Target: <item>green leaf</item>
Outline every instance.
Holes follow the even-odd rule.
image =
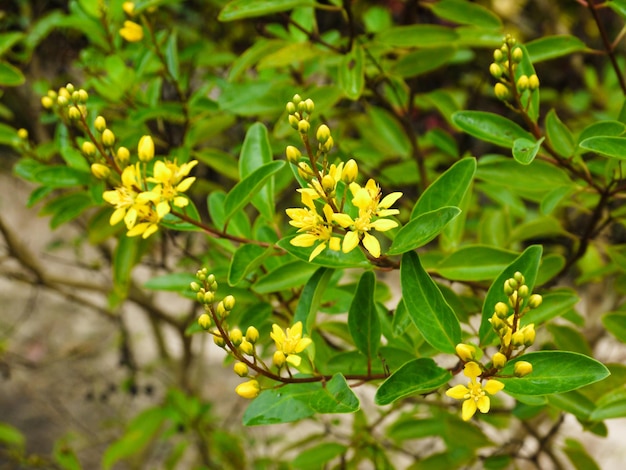
[[[494,334],[489,321],[495,310],[495,304],[500,301],[507,302],[508,300],[503,290],[504,283],[507,279],[512,278],[515,272],[519,271],[525,276],[525,283],[528,287],[530,292],[532,292],[540,263],[542,251],[542,246],[538,245],[532,245],[527,248],[518,258],[505,268],[493,283],[489,289],[483,305],[482,315],[482,319],[479,331],[480,340],[481,344],[485,344]],[[518,392],[523,394],[526,392]]]
[[[547,399],[549,404],[574,415],[580,420],[589,421],[589,418],[592,412],[595,408],[595,404],[588,398],[579,391],[572,391],[560,394],[547,395]]]
[[[244,425],[250,426],[255,425],[276,424],[297,421],[314,415],[315,411],[309,404],[311,397],[318,391],[319,384],[289,384],[277,389],[271,389],[265,390],[249,405],[244,413],[243,420]]]
[[[309,263],[332,268],[368,267],[370,263],[360,249],[355,249],[346,254],[340,251],[325,249]],[[290,241],[297,235],[292,235],[280,240],[277,245],[299,259],[307,262],[314,247],[298,247],[291,245]]]
[[[580,142],[579,146],[584,149],[606,156],[620,160],[626,160],[626,137],[608,136],[598,136],[594,137],[590,137]]]
[[[476,170],[476,159],[471,157],[461,159],[443,173],[422,193],[414,207],[411,214],[411,219],[421,214],[435,210],[447,206],[459,206],[471,184]]]
[[[442,0],[432,5],[432,9],[435,14],[441,18],[456,23],[470,25],[487,29],[498,29],[502,27],[501,19],[490,10],[480,5],[464,0]]]
[[[375,403],[379,405],[387,405],[399,399],[410,395],[427,393],[432,391],[447,383],[452,377],[451,373],[447,370],[440,367],[430,358],[419,358],[405,364],[382,383],[378,389],[375,396]]]
[[[388,251],[387,255],[395,255],[408,252],[426,244],[435,238],[449,222],[459,215],[462,211],[457,207],[441,207],[441,208],[421,214],[414,218],[400,229],[397,233]]]
[[[396,118],[389,112],[379,107],[372,106],[367,108],[367,114],[371,121],[367,128],[367,132],[371,132],[371,129],[376,129],[376,140],[384,150],[386,156],[397,156],[408,157],[411,152],[411,145],[409,140]]]
[[[584,128],[578,138],[578,142],[581,142],[591,137],[606,136],[613,136],[615,137],[620,136],[626,132],[626,124],[619,121],[609,120],[603,121],[596,121]]]
[[[401,57],[391,68],[392,73],[403,78],[410,78],[418,76],[437,69],[448,63],[456,52],[455,48],[448,46],[441,47],[422,49],[411,52]]]
[[[518,253],[489,246],[479,245],[469,245],[461,248],[438,263],[434,268],[437,272],[446,278],[451,280],[466,281],[480,281],[494,279],[503,269],[517,258]]]
[[[176,273],[170,273],[153,277],[144,283],[144,288],[152,290],[169,291],[180,292],[189,291],[191,282],[197,281],[196,277],[193,274],[185,272],[180,272]]]
[[[605,394],[598,400],[596,409],[593,410],[589,417],[590,420],[595,421],[601,421],[607,419],[621,418],[626,417],[626,388],[622,386]]]
[[[529,362],[533,365],[533,372],[525,377],[497,378],[506,385],[504,390],[527,395],[542,395],[567,392],[599,381],[609,376],[610,372],[603,364],[590,357],[577,353],[562,351],[540,351],[527,353],[510,361],[501,372],[502,376],[513,375],[515,363],[521,360]]]
[[[177,81],[181,80],[180,79],[180,69],[178,53],[177,38],[177,34],[175,30],[171,32],[171,33],[167,41],[165,58],[167,66],[168,71],[173,78]]]
[[[22,449],[25,447],[25,443],[26,441],[24,436],[20,430],[7,423],[0,422],[0,443],[8,447],[14,447]]]
[[[227,221],[224,212],[224,202],[226,195],[223,191],[217,190],[210,193],[207,199],[207,203],[212,221],[216,228],[241,237],[248,238],[251,236],[250,231],[250,223],[247,215],[245,211],[237,211],[233,216],[231,220]],[[225,231],[225,225],[228,221],[228,226]]]
[[[25,37],[25,34],[21,32],[6,32],[0,34],[0,58],[15,45],[20,40]]]
[[[54,460],[60,469],[67,470],[80,470],[83,468],[80,463],[75,451],[71,447],[68,437],[59,438],[54,444],[53,455]]]
[[[338,456],[347,452],[348,448],[344,445],[334,442],[325,442],[304,450],[300,450],[297,456],[291,461],[292,467],[301,470],[317,470],[324,467],[325,464]]]
[[[474,137],[503,147],[512,148],[516,139],[523,138],[532,141],[534,140],[533,136],[515,123],[504,117],[497,114],[480,111],[457,111],[452,116],[452,121],[461,129]]]
[[[312,331],[312,327],[321,302],[328,283],[334,272],[333,269],[321,267],[311,276],[305,285],[299,297],[293,321],[294,323],[301,321],[304,326],[303,333],[308,333]]]
[[[547,139],[552,148],[560,155],[564,157],[569,157],[573,155],[576,147],[576,142],[570,130],[559,118],[554,109],[551,109],[546,116],[545,123]]]
[[[19,86],[25,82],[25,78],[23,74],[19,69],[8,63],[0,61],[0,86]]]
[[[310,277],[317,268],[317,266],[299,261],[294,261],[282,265],[259,278],[252,286],[252,290],[260,294],[265,294],[293,288],[303,285]]]
[[[140,243],[145,242],[139,237],[132,237],[122,236],[118,239],[118,243],[114,253],[113,262],[113,280],[115,293],[118,299],[125,298],[129,288],[131,280],[131,273],[133,268],[139,260],[140,254]]]
[[[626,343],[626,313],[620,312],[606,313],[602,318],[602,323],[607,330],[620,341],[623,343]]]
[[[537,141],[529,140],[525,138],[519,138],[514,141],[512,151],[513,156],[518,163],[525,165],[529,165],[533,161],[540,149],[544,139],[543,137]]]
[[[348,318],[348,327],[351,335],[358,350],[362,353],[371,361],[376,355],[381,339],[381,325],[378,316],[374,299],[376,284],[376,277],[372,271],[365,271],[361,277],[349,309]]]
[[[239,159],[239,173],[242,179],[246,178],[259,168],[271,162],[273,157],[267,129],[263,124],[256,122],[248,130],[244,140]],[[251,202],[267,220],[272,220],[274,215],[275,206],[274,201],[274,185],[272,179],[269,183],[262,187],[258,193],[253,195]]]
[[[231,219],[232,215],[246,205],[259,191],[268,181],[272,176],[285,167],[285,161],[273,161],[259,167],[246,177],[236,184],[226,196],[224,204],[225,219]]]
[[[52,166],[47,166],[43,167],[34,174],[35,181],[43,185],[55,188],[63,188],[68,187],[88,185],[93,182],[91,174],[89,173],[65,166],[57,165]]]
[[[232,0],[223,7],[218,16],[218,20],[224,22],[256,17],[287,11],[298,7],[309,6],[315,6],[314,0]]]
[[[557,349],[580,353],[589,356],[593,354],[591,349],[586,339],[579,330],[566,325],[548,324],[546,327],[552,336]]]
[[[365,65],[365,61],[363,49],[360,45],[355,43],[351,52],[344,55],[339,66],[339,72],[338,79],[339,85],[346,97],[352,100],[357,100],[361,95],[363,91],[365,82],[364,75]]]
[[[48,202],[42,209],[40,215],[52,215],[50,222],[51,229],[54,229],[65,223],[74,219],[84,212],[88,208],[94,204],[90,196],[84,192],[71,192],[73,193],[64,194]]]
[[[359,400],[347,383],[345,378],[342,374],[337,373],[314,394],[309,401],[309,405],[318,413],[352,413],[358,410],[360,406]]]
[[[545,36],[529,42],[525,44],[526,50],[528,52],[530,60],[533,64],[543,61],[571,54],[575,52],[586,50],[586,45],[577,37],[569,35],[556,35],[554,36]]]
[[[561,449],[567,456],[575,470],[601,470],[601,468],[587,452],[583,445],[576,441],[570,438],[565,440],[566,445]],[[610,1],[609,5],[615,2]]]
[[[268,250],[260,246],[253,244],[241,244],[232,257],[228,273],[228,284],[231,286],[235,286],[247,276],[247,274],[258,267],[265,257],[263,256]]]
[[[436,47],[447,46],[457,39],[457,34],[450,28],[436,25],[418,24],[417,25],[401,26],[397,26],[386,30],[376,35],[374,40],[378,43],[394,47]]]
[[[461,330],[459,322],[454,312],[448,304],[436,284],[424,270],[416,253],[408,252],[403,255],[400,269],[403,300],[409,315],[424,338],[430,345],[440,351],[454,354],[456,345],[461,341]]]

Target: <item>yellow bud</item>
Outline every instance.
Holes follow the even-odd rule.
[[[517,89],[521,92],[526,91],[529,87],[529,80],[527,76],[525,75],[521,75],[517,81],[516,84]]]
[[[224,340],[219,333],[214,333],[213,338],[215,344],[220,347],[223,348],[225,347],[225,342]]]
[[[27,130],[24,128],[20,128],[19,130],[18,128],[17,134],[18,138],[22,140],[27,140],[29,135]]]
[[[296,105],[292,102],[291,101],[286,104],[286,110],[289,115],[294,114],[296,111]]]
[[[249,326],[247,329],[245,337],[247,341],[251,343],[251,344],[255,344],[258,341],[259,337],[259,331],[253,326]]]
[[[102,180],[107,178],[110,174],[110,169],[106,165],[98,163],[93,163],[90,168],[93,175],[97,178]]]
[[[492,357],[492,361],[493,365],[495,368],[500,369],[504,367],[507,361],[507,359],[505,355],[499,352],[496,352]]]
[[[500,62],[502,61],[504,57],[502,52],[500,49],[496,49],[493,55],[495,62]]]
[[[107,128],[106,120],[103,116],[99,115],[100,116],[97,116],[94,122],[94,126],[97,131],[101,133]]]
[[[498,317],[504,319],[507,315],[509,311],[509,309],[508,305],[503,302],[497,302],[495,306],[495,312]]]
[[[205,267],[204,270],[204,271],[206,278],[205,278],[208,285],[212,287],[210,288],[214,291],[217,290],[217,284],[216,279],[214,274],[208,274],[210,275],[206,276],[207,271]]]
[[[95,156],[97,149],[95,145],[90,141],[85,141],[81,146],[82,153],[87,157],[91,157]]]
[[[514,375],[517,377],[523,377],[528,375],[533,372],[532,371],[533,369],[532,364],[526,361],[519,361],[515,363],[514,368]]]
[[[494,78],[498,79],[502,76],[503,72],[503,71],[500,65],[496,63],[492,63],[489,68],[490,73]]]
[[[319,142],[324,143],[331,137],[331,133],[329,128],[327,125],[323,124],[318,127],[318,129],[316,135],[316,137]]]
[[[206,291],[203,296],[203,303],[206,304],[210,304],[214,302],[215,296],[214,292],[210,291]]]
[[[142,26],[132,21],[125,21],[123,28],[120,29],[119,33],[126,41],[131,42],[137,42],[143,40],[143,30]]]
[[[234,372],[241,377],[246,377],[248,376],[249,372],[248,366],[244,363],[240,362],[236,362],[233,367]]]
[[[122,8],[125,13],[129,16],[133,16],[135,6],[134,2],[127,1],[123,3]]]
[[[83,104],[87,102],[88,98],[88,94],[84,89],[80,89],[77,93],[78,93],[78,102]]]
[[[154,151],[155,153],[154,145],[154,141],[150,135],[145,135],[141,137],[141,138],[138,144],[138,157],[140,161],[145,163],[151,161],[154,157]]]
[[[198,269],[196,273],[196,278],[201,281],[207,280],[206,279],[207,274],[208,270],[205,268],[201,268],[203,269]]]
[[[243,335],[240,329],[238,328],[234,328],[229,331],[229,338],[232,344],[236,347],[240,345],[242,343],[243,339]]]
[[[204,313],[200,315],[198,319],[198,323],[204,330],[208,330],[210,327],[212,322],[211,320],[211,316],[206,313]]]
[[[355,181],[358,175],[358,165],[354,159],[349,159],[344,166],[342,174],[342,179],[345,183],[349,184]]]
[[[305,162],[299,162],[298,167],[298,173],[300,177],[306,180],[310,180],[312,177],[312,171],[309,165]]]
[[[523,333],[523,342],[524,346],[528,347],[534,344],[536,336],[536,331],[534,327],[534,324],[529,324],[522,328],[521,332]]]
[[[509,302],[512,307],[516,307],[515,306],[517,303],[518,297],[518,293],[519,292],[515,291],[509,296]]]
[[[305,111],[310,114],[313,112],[315,105],[314,107],[314,102],[309,98],[310,99],[306,99],[304,103],[305,105]]]
[[[102,144],[106,147],[113,147],[115,143],[115,136],[113,132],[109,129],[105,129],[102,133]]]
[[[521,272],[517,271],[516,271],[513,276],[513,277],[520,285],[525,283],[525,278]]]
[[[514,290],[516,290],[517,289],[519,285],[517,280],[515,278],[511,278],[509,279],[508,280],[509,286]]]
[[[66,98],[64,99],[69,100],[71,96],[69,90],[65,87],[61,87],[58,92],[58,96],[61,97]]]
[[[217,306],[216,311],[217,315],[222,319],[228,316],[229,312],[229,311],[225,309],[223,301],[220,301]]]
[[[229,311],[230,311],[234,308],[235,304],[235,298],[231,295],[227,295],[223,300],[224,308]]]
[[[75,106],[71,106],[68,111],[68,116],[70,120],[76,121],[80,120],[81,116],[82,116],[80,110]]]
[[[293,146],[287,146],[286,151],[286,155],[287,159],[290,163],[297,164],[298,161],[301,156],[301,154],[300,150]]]
[[[507,87],[502,83],[497,83],[494,87],[494,93],[497,98],[501,100],[506,100],[509,96],[509,91]]]
[[[470,345],[462,343],[458,343],[455,348],[457,354],[462,361],[467,362],[472,361],[475,357],[475,352],[476,352],[474,347]]]
[[[45,96],[41,98],[41,103],[44,109],[50,109],[53,107],[54,103],[53,99],[52,98],[48,96]]]
[[[297,126],[298,131],[302,134],[307,134],[310,129],[310,124],[307,120],[303,119],[298,122],[298,128]]]
[[[272,360],[274,365],[280,368],[285,364],[286,358],[285,354],[281,351],[276,351],[274,352]]]
[[[532,309],[536,308],[540,306],[543,300],[541,295],[537,294],[532,294],[534,295],[531,295],[528,302],[528,306]]]
[[[260,392],[260,386],[256,380],[251,380],[238,385],[235,390],[238,395],[244,398],[248,399],[252,399],[258,396]]]
[[[297,106],[302,100],[302,99],[299,94],[295,94],[292,99],[293,103]]]
[[[201,288],[201,286],[196,282],[194,281],[190,283],[190,289],[194,292],[199,292]]]
[[[75,88],[73,84],[71,83],[67,83],[65,87],[65,88],[70,95],[75,91]]]
[[[120,164],[125,165],[130,159],[130,151],[125,147],[122,146],[118,148],[116,155],[117,159]]]
[[[239,350],[245,354],[251,356],[255,355],[254,354],[254,348],[253,344],[248,341],[244,338],[239,346]]]
[[[332,195],[333,192],[334,194],[335,188],[335,181],[333,177],[328,174],[323,176],[322,181],[322,187],[324,190],[326,194]]]
[[[288,118],[289,123],[291,127],[297,130],[299,125],[300,120],[294,115],[292,114],[290,114]]]
[[[512,60],[517,63],[521,62],[521,61],[523,57],[523,52],[521,48],[519,47],[514,48],[511,55]]]
[[[334,140],[331,135],[324,144],[320,144],[321,149],[326,152],[328,152],[331,150],[334,145]]]
[[[521,331],[516,331],[516,332],[512,334],[511,341],[514,346],[519,347],[524,345],[524,333]]]
[[[523,284],[524,285],[519,286],[518,291],[518,296],[523,299],[524,298],[526,298],[529,294],[529,289],[527,285]]]
[[[539,88],[539,80],[536,74],[534,74],[529,77],[529,89],[532,91],[537,90],[535,89]]]
[[[513,293],[515,289],[511,286],[510,281],[511,280],[506,280],[504,283],[504,291],[505,295],[509,296]]]

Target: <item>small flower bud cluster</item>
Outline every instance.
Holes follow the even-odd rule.
[[[494,93],[497,98],[503,101],[507,101],[515,94],[521,94],[528,90],[531,92],[539,88],[539,81],[536,73],[530,76],[522,75],[515,79],[518,66],[524,56],[523,49],[519,46],[514,38],[508,35],[504,38],[502,47],[495,50],[493,55],[494,61],[489,68],[490,74],[499,82],[494,85]]]
[[[74,122],[80,121],[86,117],[87,113],[87,109],[86,105],[88,98],[88,93],[83,89],[77,89],[72,83],[68,83],[67,85],[58,89],[58,91],[53,90],[49,90],[47,94],[41,98],[41,105],[46,109],[57,111],[60,116]]]
[[[289,116],[289,122],[291,126],[302,134],[307,134],[310,129],[310,124],[309,120],[310,116],[314,110],[314,102],[310,99],[303,100],[297,93],[286,105],[286,110]]]

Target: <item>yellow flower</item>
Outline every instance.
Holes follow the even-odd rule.
[[[271,337],[275,342],[277,350],[283,353],[286,358],[286,362],[297,368],[301,362],[301,357],[297,355],[312,343],[311,338],[302,338],[302,322],[298,321],[291,328],[287,328],[284,332],[277,324],[273,324],[272,329]]]
[[[119,33],[126,41],[131,42],[137,42],[143,40],[143,30],[142,26],[132,21],[126,20],[128,21],[124,21],[124,27],[120,29]]]
[[[490,399],[487,393],[493,395],[504,388],[504,383],[491,379],[486,382],[484,386],[476,380],[481,373],[479,365],[475,362],[467,362],[464,368],[464,375],[470,379],[467,387],[462,385],[457,385],[446,391],[446,395],[455,399],[464,400],[462,407],[462,419],[467,422],[475,413],[477,409],[486,414],[490,408]]]
[[[132,228],[137,217],[136,202],[136,198],[139,193],[140,183],[140,171],[138,165],[129,165],[123,171],[121,177],[122,186],[118,187],[114,190],[106,191],[103,194],[103,199],[110,204],[115,206],[115,210],[110,218],[110,224],[115,225],[124,219],[128,229]]]
[[[172,202],[177,207],[185,207],[188,203],[188,199],[180,194],[186,192],[197,178],[193,177],[187,177],[192,168],[198,164],[198,160],[194,160],[179,166],[174,162],[164,161],[157,161],[154,165],[153,176],[147,179],[148,182],[156,183],[158,185],[152,191],[156,188],[161,188],[157,190],[160,195],[162,201]]]
[[[244,398],[252,399],[258,396],[260,392],[260,387],[258,381],[253,379],[238,385],[235,390],[237,394]]]

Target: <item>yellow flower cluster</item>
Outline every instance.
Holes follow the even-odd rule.
[[[355,182],[358,175],[358,165],[353,159],[337,164],[329,164],[327,155],[335,144],[327,125],[323,124],[317,130],[318,151],[314,154],[310,149],[308,134],[310,128],[309,119],[315,104],[310,100],[303,100],[296,94],[286,107],[289,114],[289,122],[300,134],[307,151],[307,158],[302,158],[301,152],[293,146],[286,147],[287,161],[297,166],[299,175],[306,181],[306,186],[298,190],[304,207],[287,209],[286,213],[291,219],[289,223],[298,229],[298,234],[290,242],[293,246],[306,247],[315,246],[309,257],[310,262],[327,248],[335,251],[350,252],[361,243],[371,256],[378,258],[381,254],[381,247],[377,238],[370,233],[375,230],[382,232],[398,227],[398,223],[388,217],[398,214],[399,210],[389,208],[403,195],[398,191],[383,197],[381,190],[375,180],[369,179],[364,187]]]
[[[487,414],[490,408],[490,398],[487,394],[493,395],[502,390],[505,386],[502,382],[492,379],[487,380],[484,386],[476,380],[481,374],[481,367],[475,362],[467,362],[464,367],[464,375],[470,379],[467,386],[461,385],[457,385],[446,391],[446,395],[452,398],[460,400],[464,400],[462,407],[462,418],[465,422],[471,419],[477,410]]]
[[[502,46],[494,51],[494,62],[490,65],[489,70],[491,74],[498,82],[494,87],[494,93],[497,98],[505,102],[514,95],[518,95],[528,90],[531,92],[539,88],[539,80],[536,74],[532,74],[531,76],[521,75],[516,79],[516,73],[519,63],[522,61],[524,53],[521,47],[518,46],[515,39],[508,34],[504,39]]]

